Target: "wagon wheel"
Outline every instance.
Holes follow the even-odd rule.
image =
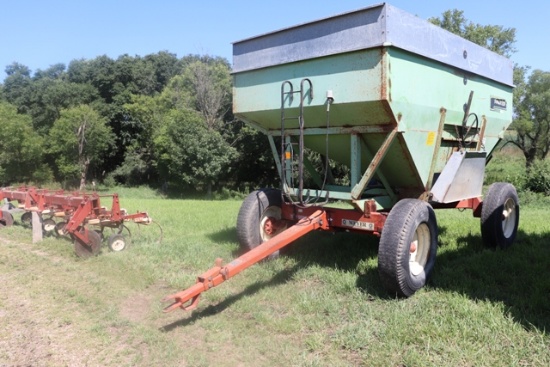
[[[114,234],[109,237],[108,241],[108,245],[110,249],[114,252],[119,252],[125,249],[127,245],[127,243],[125,237],[121,234]]]
[[[516,236],[519,222],[519,202],[517,192],[513,185],[506,183],[495,183],[490,186],[483,202],[481,214],[481,232],[483,241],[486,246],[494,248],[498,247],[503,248],[509,247],[513,242]]]
[[[287,228],[286,223],[281,221],[281,208],[282,202],[281,191],[276,189],[264,189],[254,191],[246,197],[240,209],[237,220],[237,235],[242,251],[249,251],[283,231]],[[269,256],[270,259],[278,256],[279,250]]]
[[[12,226],[14,221],[13,218],[13,216],[7,211],[2,211],[2,217],[0,220],[0,226],[2,227],[6,226],[7,227]]]
[[[27,211],[22,214],[21,219],[22,224],[26,226],[32,226],[32,213]]]
[[[65,229],[67,222],[63,221],[59,222],[55,225],[54,233],[58,236],[63,236],[67,234],[67,232]]]
[[[398,202],[390,212],[384,225],[379,244],[378,264],[379,274],[382,282],[389,291],[398,295],[407,297],[413,295],[416,291],[424,286],[432,271],[435,263],[438,231],[434,211],[427,203],[414,199],[405,199]]]
[[[42,223],[43,231],[47,233],[49,233],[55,230],[56,226],[56,223],[53,219],[49,218],[48,219],[44,219]]]
[[[100,235],[96,232],[92,230],[88,230],[88,236],[90,243],[89,245],[82,242],[76,237],[74,237],[74,246],[75,252],[77,256],[82,258],[86,258],[97,255],[99,253],[101,246],[101,239]],[[83,232],[83,230],[80,231]]]

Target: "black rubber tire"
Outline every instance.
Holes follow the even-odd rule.
[[[392,208],[387,218],[383,228],[379,244],[378,261],[379,276],[384,287],[391,293],[403,297],[409,297],[425,285],[433,270],[437,253],[438,231],[435,214],[431,206],[424,202],[416,199],[403,199]],[[423,260],[421,266],[410,262],[413,257],[411,250],[414,240],[415,234],[422,235],[423,241],[422,250],[419,255]],[[414,256],[419,254],[415,251]],[[422,230],[421,234],[416,233]],[[416,241],[417,246],[420,241]]]
[[[83,243],[76,237],[74,237],[74,249],[77,256],[83,258],[88,258],[92,256],[96,256],[100,252],[101,246],[101,239],[100,235],[96,232],[92,230],[88,230],[88,236],[90,241],[90,245]]]
[[[114,234],[109,237],[108,241],[108,245],[112,252],[119,252],[125,249],[127,245],[127,243],[125,237],[121,234]]]
[[[9,227],[13,225],[14,221],[13,217],[11,213],[7,211],[2,211],[2,217],[0,220],[0,226],[2,226]]]
[[[519,221],[520,209],[518,196],[515,187],[508,183],[494,183],[489,188],[482,204],[481,217],[481,232],[484,245],[491,248],[499,247],[503,249],[508,248],[514,242],[517,232]]]
[[[237,221],[237,236],[242,251],[245,252],[255,248],[263,242],[260,230],[260,224],[267,209],[274,207],[280,209],[282,204],[281,190],[268,188],[254,191],[247,196],[243,202],[239,211]],[[268,257],[273,258],[279,256],[279,251],[277,251]]]

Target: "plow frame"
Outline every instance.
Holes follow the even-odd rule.
[[[125,210],[121,208],[118,194],[112,194],[100,195],[96,193],[81,193],[77,192],[67,193],[62,190],[55,190],[39,189],[32,187],[20,187],[16,188],[0,188],[0,200],[17,201],[19,209],[29,212],[37,212],[40,216],[45,215],[64,218],[65,222],[62,232],[71,236],[75,241],[75,249],[80,246],[90,250],[92,254],[96,254],[99,248],[101,238],[96,235],[90,235],[89,225],[98,225],[101,229],[105,227],[112,228],[118,228],[120,233],[122,229],[124,222],[131,221],[138,224],[150,224],[153,219],[145,212],[139,212],[132,214],[127,214]],[[112,198],[111,210],[101,205],[101,198],[108,198]],[[5,215],[0,212],[0,219]],[[80,257],[82,253],[77,252]]]

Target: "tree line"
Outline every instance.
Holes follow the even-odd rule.
[[[515,87],[514,92],[514,118],[510,128],[513,132],[504,143],[513,145],[521,150],[525,158],[527,170],[537,161],[543,160],[547,157],[550,150],[550,71],[536,70],[531,71],[529,66],[515,64],[513,79]],[[446,11],[439,17],[429,18],[430,22],[501,55],[510,58],[517,50],[515,46],[516,40],[516,28],[508,28],[498,25],[483,25],[471,22],[465,18],[463,11],[455,9]]]
[[[39,184],[51,181],[63,182],[68,186],[83,188],[86,183],[91,181],[163,187],[169,186],[184,189],[212,190],[222,186],[237,189],[247,185],[271,185],[277,177],[271,155],[265,146],[265,137],[235,120],[231,112],[232,88],[229,62],[223,58],[197,55],[189,55],[181,58],[165,51],[143,57],[123,55],[114,60],[104,55],[91,60],[72,60],[68,66],[57,64],[33,74],[29,68],[18,63],[9,64],[5,70],[7,75],[0,89],[0,185],[31,182]]]
[[[189,55],[179,58],[168,51],[142,56],[121,55],[116,60],[104,55],[90,60],[76,58],[67,65],[55,64],[46,69],[33,72],[26,66],[15,62],[5,68],[6,77],[0,88],[0,186],[22,183],[42,184],[54,181],[63,183],[69,187],[81,187],[93,180],[110,184],[143,185],[207,191],[223,188],[245,190],[249,187],[277,186],[278,177],[266,137],[235,119],[231,112],[232,90],[231,67],[227,59],[205,55]],[[545,159],[550,149],[550,72],[539,70],[530,71],[528,66],[514,65],[514,119],[509,142],[523,151],[528,168],[536,161]],[[475,24],[465,18],[463,12],[455,9],[444,12],[440,17],[429,19],[433,23],[509,58],[515,51],[515,29],[500,26]]]

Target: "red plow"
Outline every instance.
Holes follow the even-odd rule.
[[[138,224],[152,224],[152,218],[145,212],[140,212],[129,214],[121,208],[118,194],[100,195],[96,193],[67,193],[62,190],[50,190],[31,187],[20,187],[18,188],[0,188],[0,200],[6,200],[10,202],[10,208],[24,211],[21,217],[22,222],[30,224],[33,220],[33,213],[36,213],[42,225],[44,232],[53,232],[57,235],[68,235],[73,239],[75,252],[80,257],[87,257],[99,254],[102,242],[104,229],[109,227],[113,231],[107,240],[109,248],[114,251],[121,251],[126,247],[127,241],[122,232],[126,228],[124,222],[132,222]],[[10,210],[0,210],[0,226],[11,226],[14,220]],[[111,208],[109,209],[101,204],[101,198],[111,198]],[[17,206],[11,206],[13,201],[17,201]]]

